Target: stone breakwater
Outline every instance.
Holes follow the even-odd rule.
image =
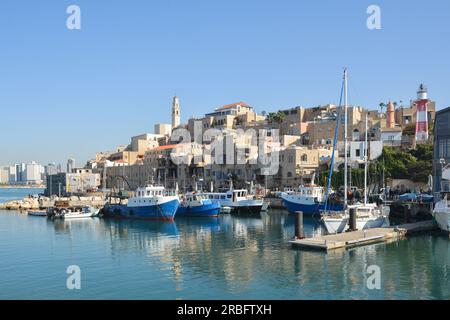
[[[49,198],[43,197],[39,198],[33,197],[27,197],[21,200],[16,200],[10,201],[6,203],[0,204],[0,209],[7,210],[32,210],[45,209],[54,206],[55,201],[68,201],[70,206],[82,206],[89,205],[94,207],[99,208],[103,207],[106,201],[104,197],[99,196],[87,197],[79,197],[71,196],[73,197]]]

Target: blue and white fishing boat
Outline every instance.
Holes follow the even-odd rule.
[[[305,215],[310,215],[319,214],[319,212],[325,209],[325,202],[326,196],[323,187],[312,184],[310,185],[303,185],[299,187],[297,192],[287,193],[283,193],[281,197],[283,200],[283,205],[287,208],[290,213],[294,213],[300,210]],[[338,203],[333,203],[329,202],[327,207],[332,210],[342,210],[343,208],[342,204]]]
[[[103,213],[107,217],[127,218],[132,219],[163,220],[173,221],[178,209],[180,205],[180,200],[175,190],[168,190],[161,186],[157,186],[149,185],[149,186],[137,189],[134,197],[128,199],[128,204],[110,204],[104,207]]]
[[[214,202],[205,195],[200,193],[194,192],[186,195],[182,197],[180,205],[177,212],[177,217],[181,216],[184,217],[216,217],[219,215],[221,208],[220,203]]]

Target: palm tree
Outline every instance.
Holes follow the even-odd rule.
[[[285,117],[285,113],[281,111],[279,111],[276,113],[276,117],[275,119],[278,124],[280,124],[284,121]]]
[[[276,118],[276,113],[272,112],[269,112],[266,117],[267,122],[270,124],[273,124],[271,123],[275,122]]]

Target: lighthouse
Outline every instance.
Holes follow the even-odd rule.
[[[417,92],[416,109],[416,131],[415,138],[417,144],[426,143],[428,140],[428,101],[429,103],[428,96],[428,91],[425,85],[421,84]]]

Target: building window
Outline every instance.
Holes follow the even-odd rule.
[[[288,173],[287,171],[287,177],[290,178],[294,175],[291,174],[293,173],[289,171]]]
[[[308,158],[306,154],[303,154],[301,157],[301,161],[303,162],[307,162],[308,160]]]
[[[356,149],[356,157],[360,157],[361,155],[360,149]]]

